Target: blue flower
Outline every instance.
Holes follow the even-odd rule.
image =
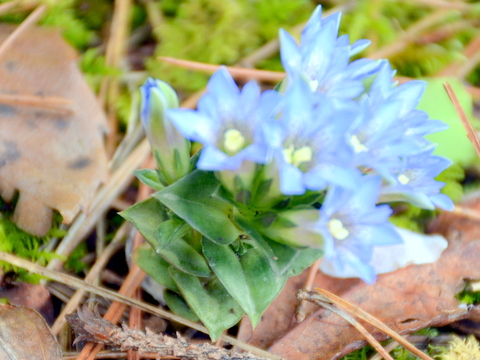
[[[432,155],[435,146],[432,146],[414,155],[404,158],[401,165],[391,170],[394,175],[394,180],[386,184],[382,189],[379,201],[383,202],[400,201],[408,202],[421,208],[432,210],[438,207],[448,210],[453,210],[454,205],[451,199],[446,195],[439,193],[444,184],[433,179],[453,163],[444,157]]]
[[[423,137],[427,134],[445,129],[446,125],[439,121],[430,120],[425,112],[415,109],[425,88],[424,82],[418,81],[413,81],[397,86],[393,81],[393,72],[388,61],[384,61],[368,92],[359,98],[360,112],[353,122],[347,136],[354,153],[354,163],[365,172],[369,172],[373,170],[389,181],[393,181],[393,176],[388,169],[400,165],[403,157],[415,154],[432,144]]]
[[[371,42],[367,40],[360,40],[351,45],[347,35],[338,37],[338,31],[341,13],[334,14],[322,20],[322,7],[318,6],[310,18],[302,33],[299,46],[293,37],[284,30],[280,30],[281,61],[287,73],[287,83],[299,76],[304,77],[309,84],[313,92],[341,99],[353,99],[359,96],[364,90],[364,86],[362,80],[376,72],[380,62],[368,59],[359,59],[350,63],[350,57],[365,49]]]
[[[207,92],[200,100],[196,111],[183,109],[173,109],[168,111],[168,116],[182,134],[188,139],[203,144],[203,148],[197,165],[198,169],[211,171],[234,170],[239,168],[245,160],[262,164],[266,162],[267,156],[267,147],[257,142],[259,124],[272,117],[280,100],[281,96],[278,92],[269,90],[261,93],[260,88],[255,82],[249,82],[240,91],[226,68],[222,67],[210,79],[207,88]]]
[[[402,239],[394,229],[393,225],[388,222],[388,218],[392,211],[389,206],[385,205],[376,206],[381,186],[381,179],[376,176],[364,176],[358,183],[357,189],[351,190],[339,187],[330,187],[320,210],[320,216],[314,227],[323,236],[325,253],[322,266],[332,270],[330,272],[342,277],[342,274],[354,272],[366,282],[371,283],[375,280],[376,274],[374,268],[369,265],[374,247],[390,245],[402,243]]]
[[[352,152],[345,140],[345,134],[355,114],[355,106],[347,106],[344,102],[325,97],[321,99],[314,105],[313,96],[307,83],[302,79],[298,79],[286,91],[278,117],[262,124],[263,141],[267,144],[273,161],[278,170],[281,193],[285,195],[302,195],[307,189],[314,190],[323,190],[329,185],[337,185],[351,188],[355,188],[360,172],[351,164]]]
[[[141,108],[141,120],[161,172],[165,179],[166,183],[171,183],[180,178],[188,173],[190,166],[190,144],[178,131],[165,115],[168,108],[178,107],[178,99],[176,94],[172,87],[163,81],[151,78],[148,78],[144,84],[140,89],[142,97]]]

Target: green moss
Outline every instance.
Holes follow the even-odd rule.
[[[73,6],[75,5],[75,1],[71,0],[63,0],[61,1],[45,1],[50,5],[42,18],[41,24],[60,28],[66,41],[76,48],[78,49],[82,49],[89,45],[94,36],[94,32],[87,28],[85,24],[77,18],[76,12]]]
[[[175,17],[166,16],[164,22],[160,28],[153,31],[160,36],[161,40],[156,49],[154,57],[146,62],[146,67],[151,75],[168,82],[176,89],[187,91],[195,91],[206,85],[209,76],[197,72],[175,68],[171,65],[162,63],[155,58],[159,56],[166,56],[215,64],[231,65],[255,50],[263,43],[277,36],[279,27],[288,27],[306,20],[310,15],[314,5],[308,0],[290,0],[286,1],[278,0],[267,1],[215,0],[189,0],[168,9],[163,8],[167,16],[174,13]]]
[[[19,257],[38,263],[44,267],[51,259],[58,258],[60,257],[52,252],[45,251],[43,247],[46,243],[49,237],[48,235],[44,237],[37,237],[29,234],[20,229],[3,214],[0,214],[0,251],[14,254]],[[35,274],[31,274],[22,269],[19,269],[5,262],[0,262],[0,267],[3,272],[13,271],[17,273],[19,280],[28,282],[37,283],[41,278],[41,276]]]
[[[78,274],[82,272],[87,268],[87,264],[80,259],[84,258],[88,253],[88,249],[86,243],[80,243],[76,248],[70,255],[66,262],[65,263],[65,269],[68,270],[72,271],[77,274]]]

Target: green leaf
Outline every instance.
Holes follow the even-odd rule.
[[[168,220],[167,209],[159,201],[154,198],[150,198],[142,202],[138,203],[119,213],[124,218],[132,223],[135,227],[154,248],[158,245],[158,226],[164,221]]]
[[[463,109],[471,122],[476,120],[473,116],[473,106],[471,97],[459,79],[455,78],[436,78],[432,79],[426,79],[427,83],[427,87],[418,107],[418,109],[426,111],[432,119],[440,120],[449,125],[449,129],[425,136],[427,139],[439,145],[435,150],[435,154],[447,157],[463,166],[470,166],[476,159],[476,153],[473,146],[466,136],[466,132],[452,103],[443,86],[446,82],[450,83]]]
[[[173,184],[158,192],[154,196],[177,215],[186,221],[190,226],[204,235],[214,242],[220,244],[229,244],[236,240],[242,233],[234,224],[231,219],[233,212],[233,205],[213,195],[217,190],[219,183],[212,172],[207,172],[195,170]]]
[[[195,313],[193,312],[185,301],[180,295],[175,292],[169,290],[165,290],[164,294],[164,298],[166,303],[172,312],[189,320],[195,322],[199,321],[199,319]]]
[[[226,245],[218,245],[207,239],[203,240],[203,250],[209,264],[212,269],[230,294],[240,305],[250,318],[254,327],[256,326],[266,308],[279,293],[286,281],[286,277],[277,277],[271,268],[265,257],[259,250],[253,249],[248,250],[240,259],[230,246]]]
[[[285,283],[286,277],[277,277],[271,268],[267,260],[259,250],[253,249],[248,250],[240,259],[230,246],[220,245],[214,243],[204,238],[203,245],[204,253],[210,266],[229,293],[240,305],[250,318],[253,326],[257,325],[263,312],[266,308],[279,292]]]
[[[143,244],[135,250],[133,254],[133,258],[135,262],[143,271],[149,275],[158,283],[174,291],[179,291],[173,279],[169,274],[168,269],[171,265],[152,249],[149,244]]]
[[[255,247],[264,255],[277,277],[281,277],[285,275],[292,276],[289,274],[297,273],[301,267],[306,268],[324,253],[320,250],[309,248],[293,248],[289,246],[272,240],[266,236],[264,236],[247,220],[239,214],[235,214],[235,219],[238,223],[246,231]]]
[[[165,249],[171,244],[183,237],[191,229],[188,224],[182,221],[175,219],[171,219],[161,223],[158,228],[158,239],[159,239],[156,249]]]
[[[138,170],[134,171],[134,175],[142,182],[156,191],[162,190],[165,187],[161,182],[159,178],[158,173],[156,170],[148,169],[140,169],[142,170]]]
[[[162,245],[156,248],[156,251],[169,263],[178,269],[191,275],[202,277],[208,277],[211,273],[211,272],[204,257],[199,253],[187,242],[183,238],[179,238],[174,241],[164,246]]]
[[[249,315],[251,322],[254,327],[258,324],[264,311],[277,296],[284,286],[288,276],[277,277],[262,252],[256,249],[249,249],[241,258],[241,262],[245,275],[255,306],[256,313],[252,316]]]
[[[150,198],[142,202],[134,205],[128,209],[119,214],[132,223],[152,246],[167,262],[183,271],[196,276],[209,276],[211,272],[203,256],[199,253],[189,244],[184,240],[178,237],[175,241],[171,241],[170,237],[160,239],[159,228],[163,222],[172,221],[168,219],[167,209],[159,201],[154,198]],[[179,227],[183,226],[181,222],[177,222]],[[175,232],[175,228],[170,227],[172,232]],[[166,224],[174,224],[170,222]]]
[[[199,278],[182,272],[172,267],[168,270],[176,283],[187,303],[207,328],[213,341],[217,340],[224,330],[233,326],[240,320],[244,313],[242,309],[239,305],[229,294],[217,278],[212,278],[204,287]]]

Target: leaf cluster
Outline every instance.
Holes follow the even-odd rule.
[[[210,335],[214,340],[225,330],[236,324],[245,313],[255,326],[258,322],[263,312],[283,288],[287,278],[298,274],[316,260],[322,254],[319,250],[294,248],[271,240],[259,232],[249,213],[243,213],[241,207],[223,197],[220,184],[213,173],[196,170],[165,188],[155,184],[155,172],[151,170],[137,171],[137,176],[148,185],[160,190],[153,197],[120,213],[141,232],[150,246],[141,247],[134,256],[136,263],[156,281],[166,287],[165,299],[171,310],[192,320],[200,319],[209,330]]]

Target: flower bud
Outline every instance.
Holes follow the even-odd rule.
[[[149,77],[141,88],[142,101],[141,108],[141,119],[153,152],[161,172],[167,185],[172,183],[188,173],[190,166],[190,142],[184,138],[165,114],[166,110],[172,108],[177,108],[179,104],[178,98],[175,92],[171,86],[165,82]]]

